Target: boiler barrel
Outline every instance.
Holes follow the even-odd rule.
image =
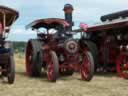
[[[102,18],[100,18],[102,22],[107,21],[105,20],[110,20],[119,19],[117,18],[122,17],[123,18],[128,17],[128,10],[123,10],[125,11],[122,11],[114,13],[109,14],[102,16],[100,17]]]

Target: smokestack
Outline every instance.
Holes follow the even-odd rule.
[[[73,22],[72,19],[73,6],[70,4],[65,4],[64,9],[63,9],[65,13],[65,20],[71,25],[65,29],[68,31],[72,31]]]

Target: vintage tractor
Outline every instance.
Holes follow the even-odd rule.
[[[13,47],[12,42],[4,40],[8,37],[8,34],[10,30],[10,28],[12,24],[17,19],[19,14],[18,13],[18,12],[10,8],[2,6],[0,6],[0,71],[2,75],[2,77],[5,77],[3,78],[7,77],[8,79],[8,83],[11,84],[14,82],[15,76],[15,67],[14,62],[13,51]]]
[[[85,36],[82,38],[86,40],[86,43],[92,48],[90,48],[94,58],[95,64],[95,70],[103,72],[108,72],[106,71],[112,72],[116,71],[120,77],[124,78],[128,78],[128,10],[123,11],[103,16],[101,18],[102,23],[100,25],[100,23],[96,25],[92,26],[89,27],[87,31],[85,31]],[[81,30],[76,30],[73,32],[78,31],[84,31],[80,29]]]
[[[81,42],[83,40],[79,39],[75,39],[74,40],[73,35],[77,33],[72,31],[73,22],[72,21],[72,13],[73,9],[72,5],[68,4],[66,4],[64,8],[65,14],[65,21],[64,19],[54,18],[43,19],[37,20],[33,22],[26,26],[26,28],[32,28],[32,29],[37,31],[37,39],[30,39],[27,44],[26,49],[26,72],[28,76],[40,76],[42,68],[46,71],[48,80],[52,82],[55,82],[59,75],[72,75],[75,71],[80,72],[83,81],[84,80],[89,81],[92,79],[94,70],[94,64],[92,55],[87,45],[83,47],[83,46]]]

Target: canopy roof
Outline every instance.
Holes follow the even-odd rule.
[[[100,23],[102,24],[97,24],[93,26],[88,27],[87,31],[85,32],[94,32],[107,30],[111,29],[115,29],[115,30],[124,28],[128,28],[128,17],[127,19],[114,21],[112,22]],[[84,31],[82,29],[78,29],[76,30],[72,30],[75,32],[79,32]]]
[[[10,26],[19,16],[19,13],[13,9],[3,6],[0,6],[0,21],[3,22],[3,14],[7,15],[6,16],[6,19],[5,17],[6,20],[5,19],[6,24],[6,26]]]
[[[33,21],[33,22],[26,26],[26,29],[30,28],[35,29],[37,29],[41,27],[48,28],[46,29],[52,28],[56,28],[54,27],[59,26],[66,27],[70,25],[63,19],[57,18],[48,18],[46,19],[41,19]]]
[[[108,20],[112,20],[120,18],[124,18],[128,17],[128,10],[125,10],[121,11],[109,14],[102,16],[101,15],[101,19],[100,17],[101,21],[103,21],[103,22]]]
[[[112,29],[116,29],[127,28],[128,26],[128,21],[124,21],[122,22],[116,22],[105,24],[98,25],[92,26],[88,28],[87,32],[91,32],[90,31],[92,32],[95,31],[99,31]]]

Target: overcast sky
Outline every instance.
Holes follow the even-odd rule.
[[[62,10],[65,4],[69,3],[73,5],[74,9],[73,18],[73,20],[75,24],[75,28],[77,28],[79,23],[82,22],[84,22],[88,24],[94,24],[98,22],[100,22],[100,16],[109,13],[124,10],[128,9],[128,0],[0,0],[0,5],[4,5],[15,9],[20,12],[20,16],[19,18],[12,27],[11,34],[9,34],[9,39],[13,40],[24,41],[28,40],[30,38],[35,38],[36,36],[37,35],[33,32],[29,30],[26,31],[24,26],[36,19],[45,18],[55,17],[58,18],[64,18],[64,15]]]

